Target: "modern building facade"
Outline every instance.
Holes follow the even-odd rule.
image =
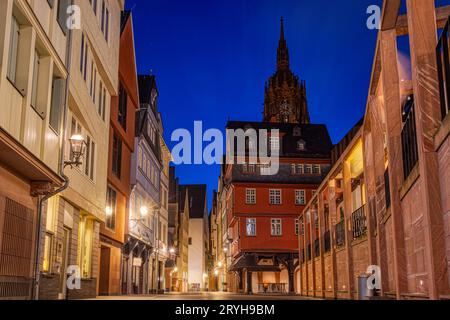
[[[131,166],[131,157],[134,152],[135,118],[136,112],[139,107],[139,99],[136,68],[133,23],[131,11],[122,12],[119,67],[119,82],[118,95],[111,99],[108,172],[108,180],[105,215],[105,222],[101,223],[100,234],[100,258],[99,295],[118,295],[122,293],[121,271],[122,263],[122,249],[128,229],[128,208],[130,200],[131,186],[130,182]]]

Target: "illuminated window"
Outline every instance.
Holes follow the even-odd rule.
[[[82,278],[90,278],[92,273],[92,253],[93,245],[94,237],[93,239],[94,231],[94,221],[86,218],[86,216],[80,217],[78,240],[78,264],[80,267],[80,271]]]
[[[116,222],[117,199],[117,194],[115,190],[108,186],[107,190],[107,194],[106,221],[106,227],[111,230],[115,230]]]
[[[49,273],[51,270],[51,251],[52,253],[54,235],[56,227],[56,222],[58,210],[58,197],[53,197],[47,200],[47,205],[46,220],[45,225],[46,231],[44,241],[43,261],[42,270],[45,273]]]
[[[53,235],[46,233],[45,235],[44,244],[43,259],[42,272],[46,273],[50,273],[51,263],[51,254],[53,238]]]
[[[249,218],[247,219],[246,220],[246,232],[247,236],[256,236],[256,219],[254,218]]]

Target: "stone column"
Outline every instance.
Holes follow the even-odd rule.
[[[325,252],[324,247],[324,241],[323,236],[325,232],[325,225],[324,206],[323,195],[322,190],[317,190],[318,204],[318,210],[319,232],[319,244],[320,252],[321,280],[320,287],[321,293],[321,297],[325,297],[325,273],[324,266],[325,268],[324,257]]]
[[[434,148],[434,135],[439,128],[441,115],[440,111],[437,69],[437,62],[435,50],[437,45],[437,31],[435,8],[435,0],[407,0],[407,12],[410,41],[412,71],[412,78],[415,100],[416,123],[419,157],[419,168],[421,185],[424,195],[424,224],[427,268],[429,280],[429,294],[431,299],[438,299],[440,294],[448,294],[449,290],[445,250],[444,225],[438,181],[439,177],[437,153]]]

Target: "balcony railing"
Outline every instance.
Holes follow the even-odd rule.
[[[335,226],[335,233],[336,243],[337,247],[341,247],[345,245],[345,222],[346,221],[342,220],[337,224]]]
[[[320,241],[317,237],[317,239],[315,239],[314,244],[314,257],[319,257],[320,255]]]
[[[442,118],[443,120],[450,111],[450,73],[449,40],[449,22],[448,20],[443,30],[436,49],[437,59],[438,73],[440,92],[441,110]]]
[[[404,177],[405,181],[408,178],[418,161],[418,152],[416,130],[415,116],[414,105],[414,97],[415,96],[411,95],[405,104],[403,114],[402,144],[403,167],[404,169]]]
[[[352,218],[352,229],[353,239],[358,239],[366,235],[367,231],[367,221],[364,208],[366,207],[364,205],[360,208],[352,213],[351,220]]]
[[[326,230],[323,236],[324,244],[324,251],[325,253],[330,251],[331,249],[331,242],[330,231],[328,230],[327,232]]]

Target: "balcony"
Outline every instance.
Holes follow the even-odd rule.
[[[450,68],[449,45],[449,20],[444,27],[436,49],[437,58],[438,74],[440,92],[441,112],[442,118],[443,120],[450,111]]]
[[[365,236],[367,232],[367,221],[364,208],[366,206],[362,206],[362,207],[352,213],[351,219],[352,223],[352,228],[353,240],[356,240],[361,238]]]
[[[342,220],[337,224],[335,226],[335,232],[336,246],[339,248],[344,246],[345,244],[345,222],[346,221]]]

